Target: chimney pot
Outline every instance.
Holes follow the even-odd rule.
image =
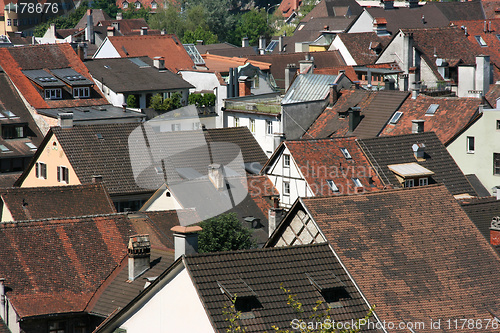
[[[150,268],[150,257],[151,247],[149,235],[145,234],[139,235],[130,236],[128,246],[128,280],[133,281],[138,277]]]
[[[208,176],[210,180],[214,186],[218,191],[224,190],[225,188],[225,179],[223,170],[223,166],[219,164],[210,164],[208,167]]]
[[[116,20],[122,20],[123,19],[123,15],[122,12],[118,12],[116,15]]]
[[[269,236],[271,236],[277,227],[279,225],[285,214],[285,213],[284,209],[280,208],[270,208],[268,212],[268,232]]]
[[[174,233],[175,259],[177,259],[183,255],[193,254],[198,252],[198,233],[203,229],[198,226],[191,226],[187,227],[181,226],[176,226],[170,229]]]
[[[287,91],[291,84],[294,76],[295,76],[297,69],[298,69],[296,64],[287,64],[286,68],[285,69],[285,92]]]
[[[338,98],[337,85],[338,84],[330,84],[329,101],[329,105],[330,107],[334,105],[336,102]]]
[[[349,133],[352,133],[358,125],[361,119],[360,112],[360,107],[352,107],[348,109],[349,119]]]
[[[59,127],[64,128],[72,128],[73,126],[73,113],[59,113],[58,116],[58,123]]]
[[[260,36],[259,39],[259,53],[260,55],[264,55],[265,53],[266,44],[266,40],[264,36]]]
[[[424,131],[424,120],[412,120],[412,133],[423,133]]]
[[[93,175],[92,178],[92,183],[102,183],[103,178],[102,175]]]

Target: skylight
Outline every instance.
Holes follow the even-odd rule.
[[[101,133],[96,133],[96,137],[101,140],[103,139],[103,137]]]
[[[24,144],[32,150],[36,150],[37,148],[34,144],[30,142],[27,142]]]
[[[330,187],[332,191],[337,192],[339,191],[338,187],[336,185],[333,180],[327,180],[327,182]]]
[[[352,158],[350,154],[346,148],[340,148],[341,151],[346,159],[350,159]]]
[[[389,122],[391,124],[396,124],[399,120],[403,114],[403,112],[397,111],[396,111],[392,117]]]
[[[272,40],[266,48],[265,51],[268,52],[273,52],[274,48],[278,45],[279,41],[275,40]]]
[[[359,178],[352,178],[353,181],[356,187],[363,187],[362,183],[360,182]]]
[[[7,117],[10,118],[15,118],[18,116],[16,115],[12,112],[8,110],[5,110],[4,112]]]
[[[3,153],[12,151],[4,145],[0,145],[0,151]]]
[[[194,45],[195,44],[183,44],[183,45],[186,50],[188,54],[196,65],[201,65],[205,64],[205,61],[204,60]]]
[[[475,38],[478,43],[481,47],[487,47],[487,45],[483,38],[480,36],[475,36]]]
[[[425,116],[430,116],[434,115],[437,110],[439,106],[439,104],[431,104],[426,112]]]

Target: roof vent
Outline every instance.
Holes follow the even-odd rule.
[[[58,126],[60,126],[62,128],[72,128],[73,126],[73,113],[59,113],[58,116]]]

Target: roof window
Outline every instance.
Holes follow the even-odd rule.
[[[481,47],[487,47],[487,45],[483,38],[482,37],[478,35],[479,36],[475,36],[475,38],[478,43]]]
[[[346,148],[340,148],[340,149],[342,153],[346,159],[350,159],[352,158],[350,154]]]

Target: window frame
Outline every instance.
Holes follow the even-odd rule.
[[[240,125],[240,118],[238,117],[233,117],[233,123],[234,127],[239,127]]]
[[[473,136],[467,136],[466,139],[466,150],[468,154],[474,154],[475,152],[475,137]]]
[[[333,180],[326,180],[326,181],[330,188],[333,192],[339,192],[339,188],[338,187]]]
[[[37,179],[47,179],[47,167],[46,163],[40,162],[36,162],[35,167],[35,175]]]
[[[496,130],[500,130],[500,120],[496,120]]]
[[[352,157],[349,152],[347,148],[340,148],[341,151],[343,155],[346,159],[352,159]]]
[[[283,157],[283,167],[286,168],[290,168],[290,155],[288,154],[284,154]]]
[[[487,43],[484,40],[481,35],[475,35],[474,37],[477,43],[482,47],[488,47]]]
[[[429,184],[428,179],[429,181],[428,177],[422,177],[424,178],[420,178],[418,179],[419,183],[419,186],[427,186]]]
[[[408,179],[404,181],[404,188],[408,188],[415,187],[415,183],[413,177],[412,179]]]
[[[283,181],[283,196],[290,196],[290,182],[288,181]]]
[[[69,184],[69,168],[65,166],[57,166],[57,180],[60,184],[61,183]]]
[[[47,89],[44,89],[44,98],[46,99],[55,100],[62,99],[62,89],[60,88],[51,88]],[[47,93],[49,93],[49,95],[47,98]]]
[[[493,153],[493,175],[500,175],[500,153]]]
[[[266,120],[266,135],[270,135],[274,134],[273,131],[273,125],[272,121],[268,120]]]
[[[73,88],[73,97],[76,98],[89,98],[90,96],[90,88],[88,87],[77,87]],[[82,93],[83,91],[83,95]]]
[[[251,118],[250,117],[249,124],[249,128],[251,132],[251,133],[255,133],[255,119]]]
[[[352,180],[355,186],[358,187],[363,187],[363,186],[359,178],[352,178]]]

